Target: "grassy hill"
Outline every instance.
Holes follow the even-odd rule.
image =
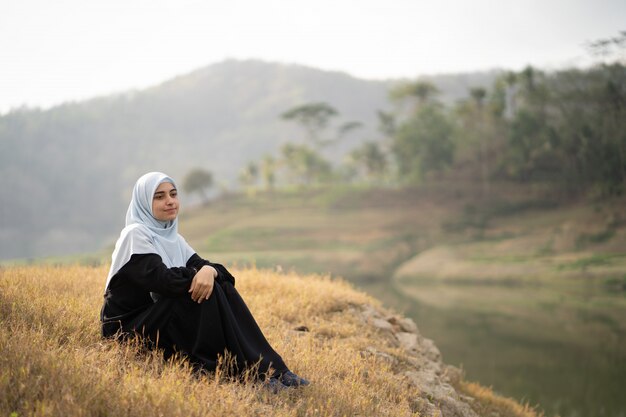
[[[98,317],[102,296],[102,288],[107,269],[105,265],[98,267],[74,266],[37,266],[4,268],[0,270],[0,375],[0,414],[15,416],[120,416],[200,416],[209,414],[215,416],[354,416],[435,416],[452,401],[431,390],[435,387],[445,388],[466,411],[461,415],[536,416],[534,411],[511,400],[494,395],[489,389],[448,376],[446,371],[427,380],[418,379],[419,369],[443,365],[435,358],[425,358],[421,348],[409,350],[399,346],[394,332],[385,333],[362,317],[364,312],[386,323],[402,323],[404,319],[380,308],[378,302],[343,282],[320,276],[301,276],[254,269],[235,269],[238,287],[271,343],[295,371],[311,379],[311,387],[272,394],[255,384],[232,382],[220,377],[220,373],[205,375],[194,374],[183,360],[164,363],[157,354],[146,352],[137,346],[100,339]],[[302,332],[293,329],[305,325],[310,331]],[[458,393],[448,386],[448,382],[455,384]],[[428,352],[437,352],[431,345]]]
[[[305,273],[330,273],[367,287],[387,284],[404,278],[475,282],[479,283],[491,280],[519,284],[530,281],[545,283],[590,281],[619,288],[626,285],[626,217],[623,213],[624,198],[603,201],[562,199],[550,192],[506,184],[496,187],[492,195],[485,198],[470,185],[448,181],[410,189],[386,189],[347,187],[333,187],[304,191],[285,191],[273,193],[260,193],[253,197],[235,195],[213,202],[209,206],[183,210],[180,230],[195,249],[208,258],[233,263],[290,269]]]

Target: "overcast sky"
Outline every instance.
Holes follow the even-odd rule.
[[[584,46],[586,42],[613,36],[626,29],[626,0],[433,0],[219,0],[0,0],[0,114],[22,105],[48,107],[62,102],[150,86],[170,78],[228,58],[253,59],[302,64],[323,69],[343,71],[361,78],[380,79],[501,68],[517,70],[529,64],[546,69],[588,64],[589,58]]]

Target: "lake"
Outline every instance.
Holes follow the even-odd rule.
[[[626,417],[626,293],[621,285],[613,288],[587,283],[565,283],[555,286],[512,286],[488,284],[442,284],[404,280],[396,283],[395,291],[384,296],[385,301],[415,320],[423,336],[433,339],[441,351],[445,362],[463,368],[467,379],[491,387],[499,394],[538,406],[549,416],[574,417]]]

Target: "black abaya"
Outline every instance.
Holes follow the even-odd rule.
[[[166,268],[158,254],[134,254],[128,262],[113,276],[105,294],[105,299],[101,314],[103,336],[138,336],[164,350],[166,357],[178,351],[187,356],[192,363],[210,371],[215,370],[218,358],[228,352],[235,361],[235,371],[241,372],[247,367],[259,363],[259,374],[265,374],[272,368],[277,376],[288,370],[281,357],[273,349],[264,336],[242,298],[234,287],[235,279],[222,265],[207,262],[195,254],[188,260],[186,267]],[[196,270],[204,265],[212,265],[218,272],[213,291],[208,299],[199,304],[193,301],[188,291]],[[157,295],[154,301],[150,294]]]

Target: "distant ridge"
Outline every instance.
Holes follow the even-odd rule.
[[[279,120],[279,115],[288,108],[311,101],[325,101],[337,109],[343,121],[354,120],[364,123],[364,128],[352,134],[333,152],[337,158],[361,141],[378,139],[376,112],[389,106],[387,100],[388,90],[393,81],[369,81],[356,78],[344,73],[319,70],[303,66],[248,60],[228,60],[177,77],[150,88],[56,106],[48,110],[18,110],[0,117],[0,172],[11,193],[11,198],[3,201],[0,224],[0,259],[34,257],[92,251],[111,241],[121,227],[131,187],[137,177],[150,170],[162,170],[181,180],[191,168],[201,166],[213,172],[218,184],[231,187],[243,165],[268,153],[276,154],[282,143],[302,141],[302,132],[292,125]],[[453,76],[431,79],[436,83],[441,80],[442,100],[449,102],[466,93],[458,85],[481,85],[494,77],[494,73],[474,75],[461,81]]]

